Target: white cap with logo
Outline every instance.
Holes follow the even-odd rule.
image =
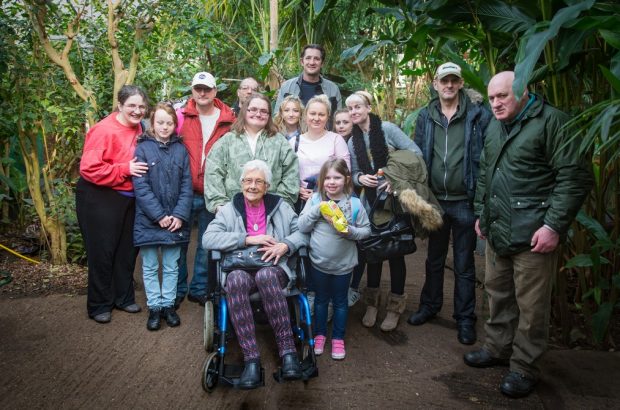
[[[454,75],[460,78],[462,78],[461,72],[461,68],[456,64],[451,62],[447,62],[439,66],[436,72],[435,78],[439,80],[449,75]]]
[[[206,72],[200,72],[194,75],[192,82],[192,87],[193,87],[197,85],[203,85],[210,88],[216,88],[216,81],[214,77],[210,73]]]

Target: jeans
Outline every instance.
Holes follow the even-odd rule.
[[[421,293],[419,310],[435,314],[441,310],[443,302],[443,291],[445,262],[449,246],[450,234],[452,232],[455,282],[454,291],[454,309],[453,318],[460,324],[472,324],[476,321],[475,310],[475,273],[474,252],[476,245],[476,237],[474,228],[475,220],[472,206],[468,200],[460,201],[438,201],[444,211],[443,226],[438,230],[430,233],[428,240],[428,253],[426,263],[426,276],[424,285]]]
[[[333,275],[322,272],[313,267],[311,270],[314,279],[315,297],[314,309],[315,317],[315,335],[321,335],[325,336],[327,333],[327,326],[328,306],[331,299],[333,306],[333,320],[332,339],[344,339],[348,314],[348,291],[351,278],[351,273],[340,275]]]
[[[205,296],[208,292],[208,270],[215,271],[207,266],[207,253],[202,247],[202,237],[208,225],[216,216],[212,213],[207,211],[203,194],[194,193],[192,204],[192,209],[189,223],[191,227],[195,219],[198,225],[198,237],[194,263],[194,270],[192,279],[189,288],[189,294],[196,296]],[[187,277],[188,279],[187,254],[189,245],[188,243],[181,246],[179,265],[178,285],[176,293],[177,297],[184,297],[188,292]]]
[[[174,306],[176,294],[178,275],[178,264],[180,255],[181,247],[176,245],[172,246],[162,246],[154,245],[140,247],[140,253],[142,257],[144,287],[147,299],[147,305],[149,308],[166,307]],[[162,261],[162,277],[161,288],[159,283],[158,272],[159,263],[158,258],[158,251],[161,247]]]

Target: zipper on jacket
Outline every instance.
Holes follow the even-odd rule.
[[[444,200],[448,200],[447,183],[447,166],[448,144],[448,128],[450,123],[449,120],[445,128],[441,123],[435,120],[434,121],[443,128],[444,128],[445,132],[445,147],[443,160],[444,170],[443,182],[444,186]]]

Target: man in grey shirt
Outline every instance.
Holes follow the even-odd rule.
[[[339,88],[335,83],[327,79],[321,75],[321,71],[325,58],[325,51],[323,47],[317,44],[309,44],[304,47],[301,54],[300,63],[303,69],[302,73],[297,77],[292,78],[284,82],[279,90],[274,112],[278,112],[279,107],[286,96],[290,95],[294,95],[299,97],[305,106],[310,99],[316,95],[325,94],[330,99],[332,113],[342,107],[342,100]]]

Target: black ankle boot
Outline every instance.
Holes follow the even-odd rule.
[[[245,362],[245,366],[241,376],[239,380],[239,388],[245,390],[254,389],[259,387],[261,382],[261,368],[260,361],[259,359]]]
[[[287,353],[282,358],[282,377],[286,380],[296,380],[301,378],[301,370],[299,361],[296,353]]]
[[[148,330],[153,331],[159,330],[161,325],[161,308],[149,308],[149,315],[146,326]]]
[[[180,325],[180,319],[173,306],[169,307],[163,308],[162,315],[165,319],[168,326],[171,327],[175,327]]]

